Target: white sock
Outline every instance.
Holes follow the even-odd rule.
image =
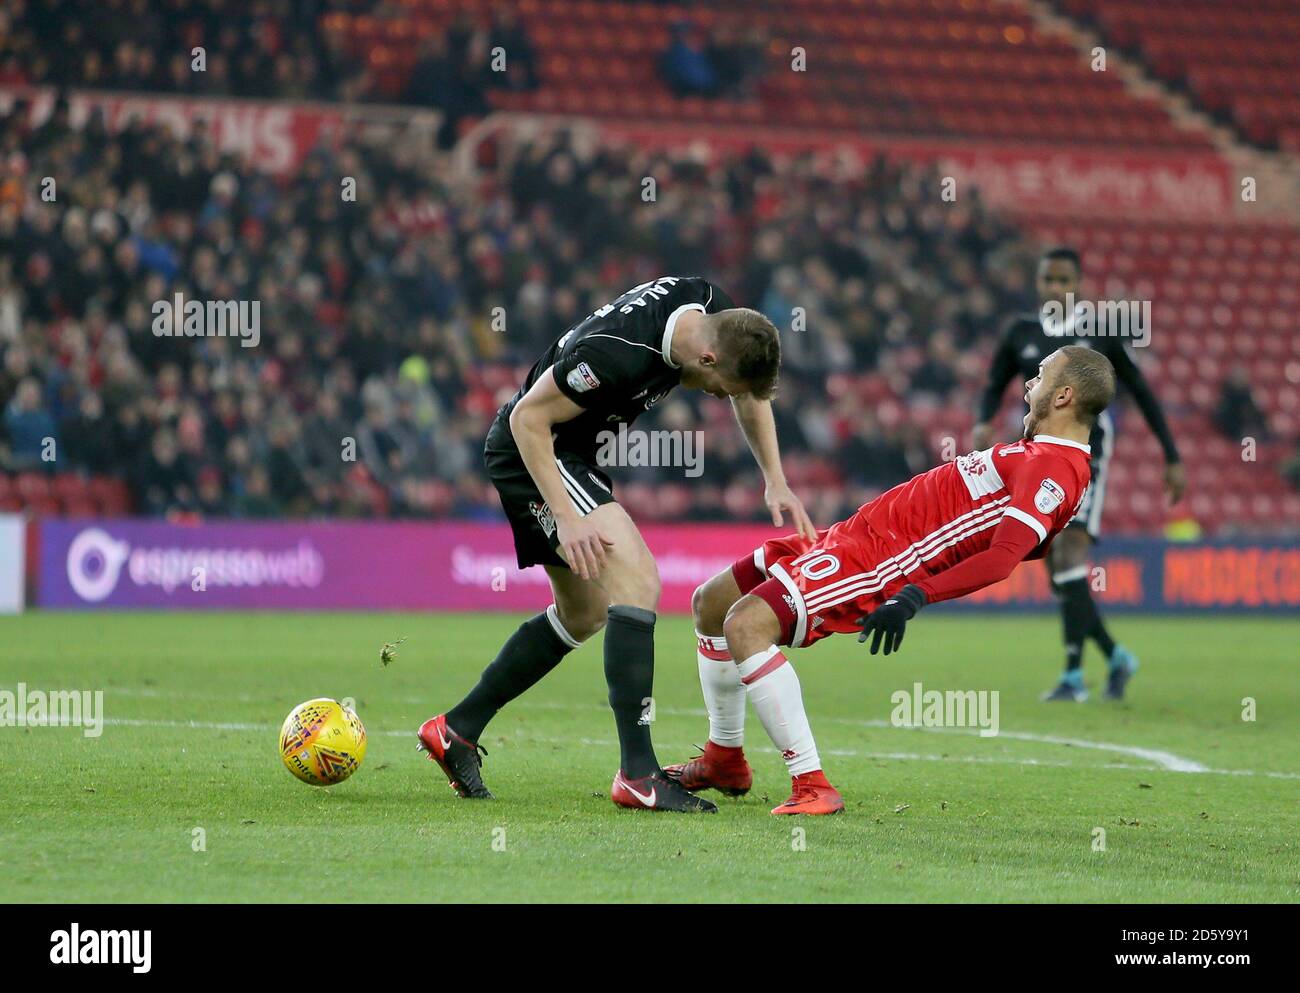
[[[746,695],[737,667],[732,658],[724,637],[700,635],[697,631],[697,659],[701,685],[709,716],[710,729],[709,738],[714,743],[728,747],[739,747],[743,746]]]
[[[802,701],[800,684],[793,667],[779,649],[774,645],[742,661],[737,668],[747,696],[776,747],[780,750],[792,777],[820,769],[821,763]]]

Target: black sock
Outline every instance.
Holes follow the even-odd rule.
[[[1095,621],[1090,634],[1108,661],[1115,650],[1115,643],[1108,632],[1095,605],[1094,600],[1094,609]]]
[[[454,732],[476,743],[487,724],[502,707],[528,690],[556,666],[573,649],[558,636],[544,612],[533,617],[521,625],[503,645],[494,661],[484,670],[478,683],[458,705],[447,713],[447,723]]]
[[[1062,604],[1063,634],[1066,648],[1067,670],[1076,669],[1081,665],[1083,643],[1089,637],[1098,638],[1098,643],[1108,658],[1114,646],[1106,633],[1085,576],[1056,585]]]
[[[609,693],[609,702],[615,717],[620,745],[622,772],[629,778],[636,779],[655,773],[660,769],[652,744],[649,722],[642,719],[649,706],[653,685],[655,612],[624,604],[609,607],[604,646],[604,664]]]

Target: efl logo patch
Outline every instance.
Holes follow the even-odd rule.
[[[598,388],[601,384],[587,363],[581,362],[567,374],[566,382],[575,392],[582,393]]]
[[[555,530],[555,524],[552,512],[547,504],[529,501],[529,511],[534,515],[548,540]]]
[[[1065,492],[1062,487],[1050,478],[1044,478],[1035,497],[1035,506],[1042,514],[1050,514],[1064,502]]]

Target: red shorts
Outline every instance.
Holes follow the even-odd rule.
[[[895,568],[889,568],[891,553],[881,550],[863,520],[856,515],[819,532],[815,544],[797,534],[769,541],[732,565],[732,573],[742,593],[750,593],[763,599],[772,608],[781,625],[781,646],[805,647],[832,633],[858,633],[857,620],[876,608],[909,581]]]

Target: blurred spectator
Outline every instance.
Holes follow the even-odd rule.
[[[249,475],[246,487],[235,499],[232,508],[233,516],[241,518],[274,518],[282,515],[282,507],[272,494],[270,475],[265,467],[254,465]]]
[[[740,98],[751,98],[756,95],[757,83],[762,74],[766,45],[766,39],[761,28],[754,26],[747,28],[724,20],[716,26],[706,46],[706,54],[716,73],[717,89],[720,94]]]
[[[489,63],[490,51],[485,34],[467,29],[463,32],[464,49],[456,49],[449,38],[433,34],[421,43],[420,53],[407,84],[404,99],[413,104],[435,107],[444,114],[438,138],[440,147],[449,148],[455,143],[460,121],[466,117],[482,115],[489,109],[484,96],[492,75]]]
[[[494,10],[489,35],[489,44],[492,49],[501,49],[506,59],[506,69],[501,85],[514,91],[526,91],[536,89],[538,82],[536,72],[536,53],[525,29],[512,9],[506,5],[500,5]]]
[[[671,25],[670,32],[671,40],[668,48],[661,57],[661,66],[664,77],[673,93],[678,96],[714,96],[719,90],[719,74],[698,29],[691,22],[679,21]]]
[[[51,83],[66,86],[254,97],[353,99],[374,84],[364,80],[364,69],[339,46],[339,39],[327,32],[319,0],[278,0],[274,3],[240,4],[186,0],[104,0],[90,5],[84,0],[26,0],[5,13],[9,20],[7,44],[0,56],[0,82]],[[203,47],[205,67],[199,72],[192,65],[194,47]],[[351,3],[359,12],[377,2]]]
[[[1282,475],[1290,484],[1294,488],[1300,490],[1300,445],[1298,445],[1290,457],[1283,463],[1282,470]]]
[[[19,382],[13,399],[4,410],[4,432],[7,439],[8,456],[7,460],[14,470],[42,468],[42,454],[52,452],[56,455],[58,440],[55,420],[42,400],[40,385],[35,378],[28,377]],[[49,467],[48,453],[44,466]],[[48,447],[51,439],[55,448]]]
[[[952,340],[952,336],[946,332],[938,332],[931,337],[926,347],[926,358],[913,374],[911,380],[911,387],[914,392],[927,394],[940,400],[946,400],[957,384],[956,368],[959,357]]]
[[[1243,366],[1235,366],[1223,381],[1220,398],[1214,413],[1215,424],[1223,434],[1235,442],[1247,437],[1263,440],[1270,436],[1266,418],[1254,400],[1247,372]]]
[[[178,509],[192,509],[193,502],[191,466],[179,450],[174,432],[167,428],[160,428],[154,434],[147,452],[140,456],[134,468],[132,483],[141,510],[147,513],[159,515]]]
[[[87,392],[80,399],[75,411],[64,419],[61,434],[64,439],[64,453],[71,464],[85,469],[94,474],[106,474],[113,471],[117,457],[115,450],[115,435],[113,423],[106,415],[102,396],[95,392]]]

